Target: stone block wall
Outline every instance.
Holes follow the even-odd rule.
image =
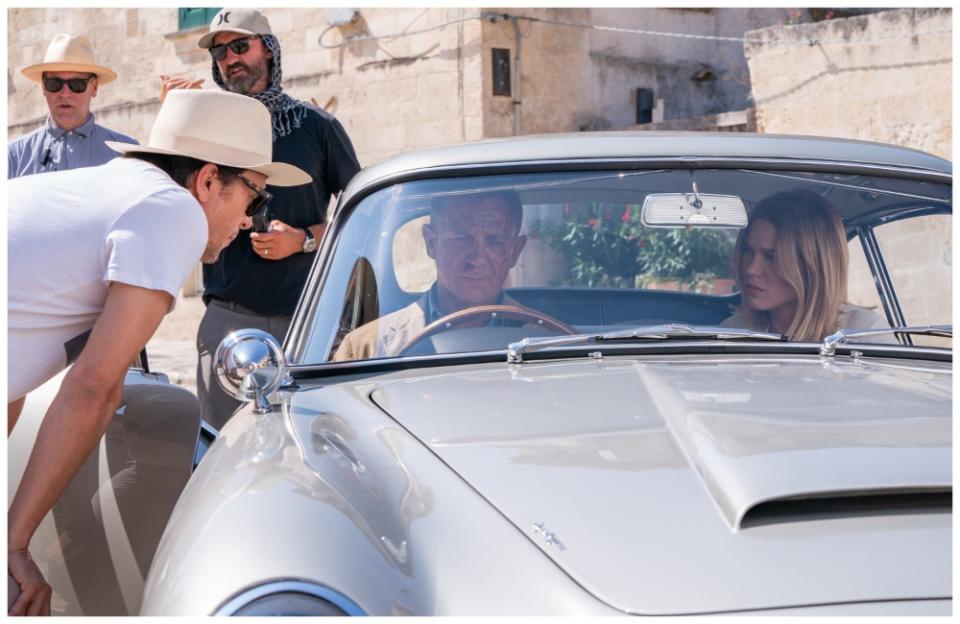
[[[781,23],[788,17],[787,9],[727,9],[515,8],[485,10],[491,14],[506,13],[539,21],[520,19],[521,109],[520,134],[620,129],[636,125],[636,88],[650,88],[659,104],[658,120],[704,116],[748,107],[749,103],[749,73],[740,38],[747,29]],[[516,31],[510,20],[483,23],[483,64],[484,136],[511,136],[514,132],[514,115]],[[511,59],[511,84],[514,89],[510,96],[492,96],[491,48],[508,48]],[[656,33],[673,33],[730,37],[729,41],[670,36]]]
[[[744,109],[748,103],[747,68],[742,46],[729,42],[604,30],[613,27],[665,32],[741,37],[746,29],[783,22],[786,9],[463,8],[418,9],[361,8],[351,23],[330,28],[329,11],[341,14],[347,9],[303,8],[264,9],[283,50],[284,87],[291,95],[330,109],[348,130],[363,165],[406,151],[446,143],[514,134],[514,95],[493,97],[491,47],[508,48],[513,69],[517,35],[510,20],[481,19],[481,15],[500,14],[529,17],[542,21],[520,20],[521,46],[521,134],[626,128],[636,123],[636,87],[652,88],[661,101],[660,118],[668,120]],[[22,66],[41,60],[48,41],[59,32],[84,33],[91,39],[99,59],[119,72],[119,80],[103,88],[92,106],[100,122],[145,141],[159,105],[159,74],[206,79],[205,88],[213,88],[208,54],[195,46],[206,26],[178,32],[176,7],[81,9],[16,8],[8,10],[8,133],[12,139],[40,125],[47,113],[38,87],[18,74]],[[380,37],[342,44],[350,36]]]
[[[319,55],[317,64],[332,69],[333,73],[318,80],[315,90],[323,94],[318,100],[321,104],[329,97],[337,97],[337,116],[349,131],[362,164],[367,165],[386,157],[414,149],[483,137],[477,130],[481,111],[476,95],[479,78],[479,52],[480,24],[478,20],[457,21],[470,16],[468,9],[365,9],[360,10],[361,25],[352,30],[334,29],[326,32],[324,45],[335,45],[351,34],[381,36],[407,32],[424,32],[408,37],[353,42],[332,50],[320,49],[318,38],[321,28],[306,39],[309,46],[298,60],[305,64],[313,62],[313,55]],[[291,79],[290,93],[297,98],[297,82]]]
[[[951,70],[952,66],[951,10],[947,9],[903,9],[817,23],[765,29],[746,33],[747,38],[763,40],[745,45],[760,131],[770,133],[799,132],[883,142],[906,146],[950,158],[952,127],[950,112],[952,108]]]
[[[886,11],[863,16],[746,32],[746,37],[760,42],[745,45],[756,108],[756,121],[759,132],[832,136],[882,142],[918,149],[950,159],[952,139],[952,64],[951,9],[913,9]],[[930,218],[915,222],[884,225],[883,251],[893,268],[895,284],[910,323],[921,324],[951,321],[952,287],[952,234],[948,218]],[[856,241],[851,248],[850,299],[858,304],[876,301],[876,291]]]
[[[468,9],[362,9],[355,23],[330,29],[326,9],[264,9],[281,44],[285,90],[292,96],[331,109],[349,133],[362,164],[366,165],[388,156],[417,148],[482,137],[480,91],[482,65],[479,60],[481,28],[479,20],[455,22],[469,13]],[[91,106],[100,123],[145,141],[159,106],[160,74],[206,79],[205,88],[213,88],[210,56],[195,44],[207,27],[178,31],[176,8],[48,9],[11,9],[8,13],[9,105],[8,132],[11,139],[36,128],[47,117],[40,87],[20,76],[19,68],[41,60],[49,40],[59,32],[82,33],[89,37],[99,60],[119,73],[118,80],[102,88]],[[429,31],[411,37],[353,42],[339,47],[323,48],[319,36],[326,31],[324,45],[335,46],[351,35],[386,35],[419,30]]]

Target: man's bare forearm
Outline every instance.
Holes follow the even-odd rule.
[[[8,549],[26,548],[36,528],[94,448],[111,420],[121,398],[122,384],[128,364],[141,349],[156,329],[169,307],[171,296],[163,291],[151,290],[114,282],[109,288],[103,309],[80,356],[66,375],[58,392],[47,411],[13,502],[8,512]]]

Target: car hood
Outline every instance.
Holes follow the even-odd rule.
[[[744,358],[566,360],[471,368],[378,385],[371,393],[371,400],[424,443],[588,592],[615,608],[638,614],[683,614],[864,601],[949,597],[951,593],[951,375],[949,363],[916,368],[903,361],[855,361],[797,357]]]

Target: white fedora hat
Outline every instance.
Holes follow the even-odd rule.
[[[197,45],[202,48],[209,48],[213,46],[213,40],[219,32],[233,32],[250,35],[273,35],[271,28],[266,17],[259,10],[247,8],[223,8],[211,21],[209,32],[201,37]]]
[[[254,171],[267,176],[266,185],[294,186],[311,182],[312,177],[304,171],[287,163],[271,162],[273,144],[271,115],[266,107],[254,98],[216,89],[178,89],[168,92],[153,125],[146,145],[136,145],[112,141],[104,142],[108,147],[120,153],[149,153],[185,156],[208,162]]]
[[[74,35],[62,33],[55,36],[48,46],[44,58],[43,62],[25,67],[20,72],[27,78],[36,82],[42,81],[42,72],[81,72],[97,74],[99,84],[104,85],[116,79],[117,75],[114,71],[95,62],[92,46],[87,38],[81,35]]]

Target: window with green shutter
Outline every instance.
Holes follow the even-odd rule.
[[[178,11],[178,30],[184,30],[201,26],[208,25],[216,14],[222,9],[219,8],[180,8]]]

